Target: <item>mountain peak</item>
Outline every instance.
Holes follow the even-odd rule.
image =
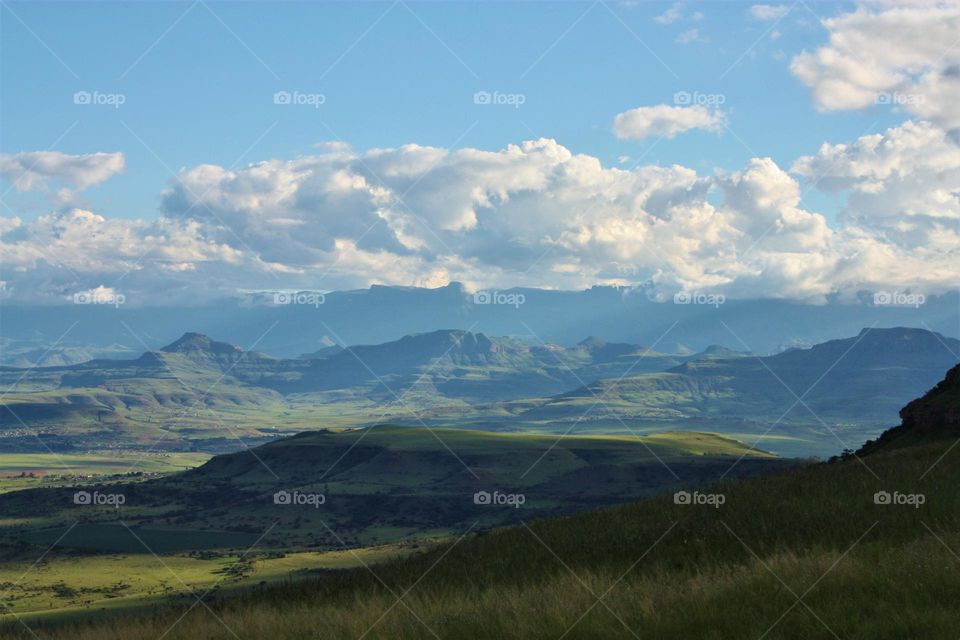
[[[577,343],[577,346],[588,348],[601,348],[606,346],[607,342],[603,339],[597,336],[592,335]]]
[[[706,355],[730,355],[737,354],[737,352],[729,348],[722,345],[716,344],[712,344],[702,351],[701,354]]]
[[[195,353],[199,352],[215,354],[238,354],[244,352],[241,348],[235,345],[224,342],[215,341],[203,334],[192,332],[187,332],[177,340],[161,349],[162,352],[171,353]]]

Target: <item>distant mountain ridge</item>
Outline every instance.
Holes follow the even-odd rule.
[[[957,364],[955,353],[960,353],[960,341],[921,328],[865,329],[855,337],[829,341],[806,349],[796,349],[767,357],[705,358],[692,359],[666,371],[631,375],[621,379],[606,379],[556,396],[529,410],[527,419],[557,420],[580,414],[600,397],[603,401],[590,418],[602,421],[612,411],[621,419],[640,420],[651,426],[694,420],[703,424],[703,430],[752,420],[765,432],[768,426],[774,435],[790,431],[790,424],[804,423],[819,427],[826,436],[856,445],[890,422],[905,403],[925,392],[940,378],[941,372]],[[876,425],[873,432],[843,435],[850,425]]]
[[[557,345],[529,344],[512,338],[498,337],[456,329],[443,329],[408,336],[382,344],[327,347],[321,353],[295,360],[274,360],[272,366],[284,370],[283,376],[257,377],[257,383],[284,393],[303,393],[366,386],[368,393],[393,395],[386,386],[404,387],[429,379],[441,393],[476,401],[494,401],[549,394],[574,386],[579,376],[592,380],[633,365],[642,370],[662,370],[682,361],[670,355],[650,352],[640,345],[611,345],[594,343],[567,348]],[[238,379],[253,381],[246,373],[246,365],[242,362],[235,369]]]
[[[570,346],[590,335],[598,335],[612,343],[657,344],[661,350],[680,354],[682,344],[697,352],[719,342],[740,350],[723,324],[733,328],[758,355],[778,352],[784,345],[820,343],[837,336],[854,334],[864,326],[926,325],[937,331],[952,333],[957,328],[958,293],[929,297],[921,308],[873,304],[872,296],[865,294],[855,301],[828,301],[824,304],[803,304],[786,300],[728,300],[720,307],[655,300],[656,291],[643,287],[595,287],[581,291],[556,291],[531,288],[502,289],[502,293],[522,294],[525,302],[518,306],[477,303],[472,293],[456,282],[440,288],[373,286],[368,289],[327,292],[321,305],[273,304],[273,296],[250,296],[193,307],[137,307],[129,303],[118,309],[104,305],[77,305],[38,307],[4,305],[3,316],[4,338],[20,345],[30,340],[33,349],[0,351],[0,362],[11,364],[29,351],[38,359],[46,347],[81,347],[99,353],[116,343],[129,350],[140,351],[143,344],[166,344],[176,339],[187,325],[194,331],[239,345],[251,345],[276,357],[293,357],[328,346],[334,332],[346,344],[377,344],[444,327],[465,330],[478,327],[487,335],[505,336],[533,332],[546,342]]]
[[[717,345],[691,355],[663,353],[641,345],[610,342],[593,335],[570,347],[451,329],[415,334],[378,345],[330,346],[310,357],[279,359],[190,331],[162,348],[131,360],[94,360],[76,365],[22,369],[0,367],[0,382],[28,389],[7,395],[0,416],[0,428],[25,424],[51,429],[59,436],[122,430],[131,438],[148,440],[154,430],[172,442],[201,437],[230,445],[231,429],[221,424],[220,413],[240,422],[256,437],[332,419],[345,427],[389,418],[397,423],[416,425],[426,421],[436,425],[588,433],[671,430],[715,431],[745,438],[777,428],[773,435],[789,436],[790,449],[770,442],[764,445],[778,452],[834,451],[840,438],[860,443],[891,423],[904,403],[929,389],[945,369],[955,365],[960,342],[920,328],[865,329],[856,336],[763,357]],[[182,418],[184,412],[207,425],[201,430]]]
[[[441,406],[448,416],[474,414],[473,405],[548,396],[607,375],[617,375],[629,367],[641,370],[664,370],[682,361],[638,346],[610,350],[560,347],[556,345],[532,345],[509,338],[495,338],[461,330],[437,330],[378,345],[328,348],[313,358],[278,359],[191,331],[162,348],[125,360],[97,359],[78,364],[27,369],[0,366],[0,385],[11,385],[0,409],[0,430],[25,426],[44,430],[52,437],[79,437],[83,444],[112,432],[119,442],[161,441],[183,447],[186,439],[200,439],[219,450],[236,442],[236,428],[248,438],[276,437],[277,429],[297,429],[299,425],[317,425],[307,416],[331,417],[349,426],[402,410],[410,418],[409,406],[425,412]],[[0,444],[30,450],[40,445],[27,431]],[[223,420],[240,421],[245,427],[223,425]]]

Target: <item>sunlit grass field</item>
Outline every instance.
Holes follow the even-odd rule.
[[[210,458],[209,454],[197,452],[161,452],[115,451],[106,450],[81,453],[0,453],[0,493],[35,487],[75,486],[90,482],[98,482],[109,476],[126,476],[130,474],[156,475],[181,471],[198,466]]]
[[[67,619],[91,612],[120,612],[178,602],[195,600],[191,593],[212,595],[216,598],[225,593],[236,593],[249,588],[306,579],[320,571],[340,570],[375,564],[410,553],[414,549],[409,545],[387,545],[377,547],[346,551],[279,553],[274,552],[165,554],[153,555],[141,547],[140,553],[91,556],[54,553],[36,565],[28,561],[4,563],[0,571],[0,587],[3,606],[0,621],[14,619],[14,615],[30,620]]]

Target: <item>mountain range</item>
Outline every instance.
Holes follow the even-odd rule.
[[[875,435],[896,419],[898,407],[936,383],[940,372],[957,363],[960,341],[921,328],[863,329],[858,335],[764,357],[715,345],[695,354],[664,353],[639,345],[588,338],[568,347],[457,330],[432,331],[377,345],[333,346],[296,358],[276,358],[191,332],[164,347],[129,360],[98,359],[75,365],[29,368],[0,367],[0,383],[6,387],[0,417],[8,450],[38,445],[29,430],[40,430],[51,439],[47,446],[85,446],[110,439],[112,445],[146,446],[159,440],[166,447],[223,451],[309,428],[353,426],[389,421],[400,424],[468,427],[508,431],[636,434],[678,429],[719,432],[752,441],[763,435],[763,448],[793,455],[830,455]]]
[[[833,340],[805,349],[793,349],[773,356],[729,358],[696,358],[664,372],[633,375],[613,380],[603,380],[552,398],[530,413],[544,419],[567,415],[577,408],[603,397],[605,407],[622,419],[684,420],[729,425],[724,431],[738,430],[735,423],[748,420],[783,429],[797,423],[811,425],[833,444],[857,446],[866,432],[856,427],[892,423],[904,402],[927,391],[942,371],[960,361],[960,341],[922,329],[898,328],[890,329],[864,329],[855,337]]]

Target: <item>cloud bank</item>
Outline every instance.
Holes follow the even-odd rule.
[[[238,290],[275,287],[350,288],[376,283],[437,286],[456,279],[476,287],[527,285],[574,289],[597,284],[651,283],[666,293],[686,288],[719,291],[734,297],[783,297],[817,302],[832,294],[876,288],[936,291],[955,287],[959,278],[960,160],[955,143],[933,123],[909,122],[848,144],[825,145],[814,155],[797,159],[789,173],[768,158],[754,158],[738,172],[705,176],[683,166],[604,167],[596,157],[574,153],[552,139],[538,139],[491,152],[473,148],[454,150],[414,145],[358,152],[342,148],[291,160],[267,160],[234,171],[210,164],[184,169],[162,194],[163,216],[156,220],[108,219],[80,208],[44,215],[30,222],[8,217],[1,225],[7,295],[25,299],[58,297],[100,286],[124,293],[129,302],[225,295]],[[836,225],[803,205],[801,180],[848,193],[847,205]]]

